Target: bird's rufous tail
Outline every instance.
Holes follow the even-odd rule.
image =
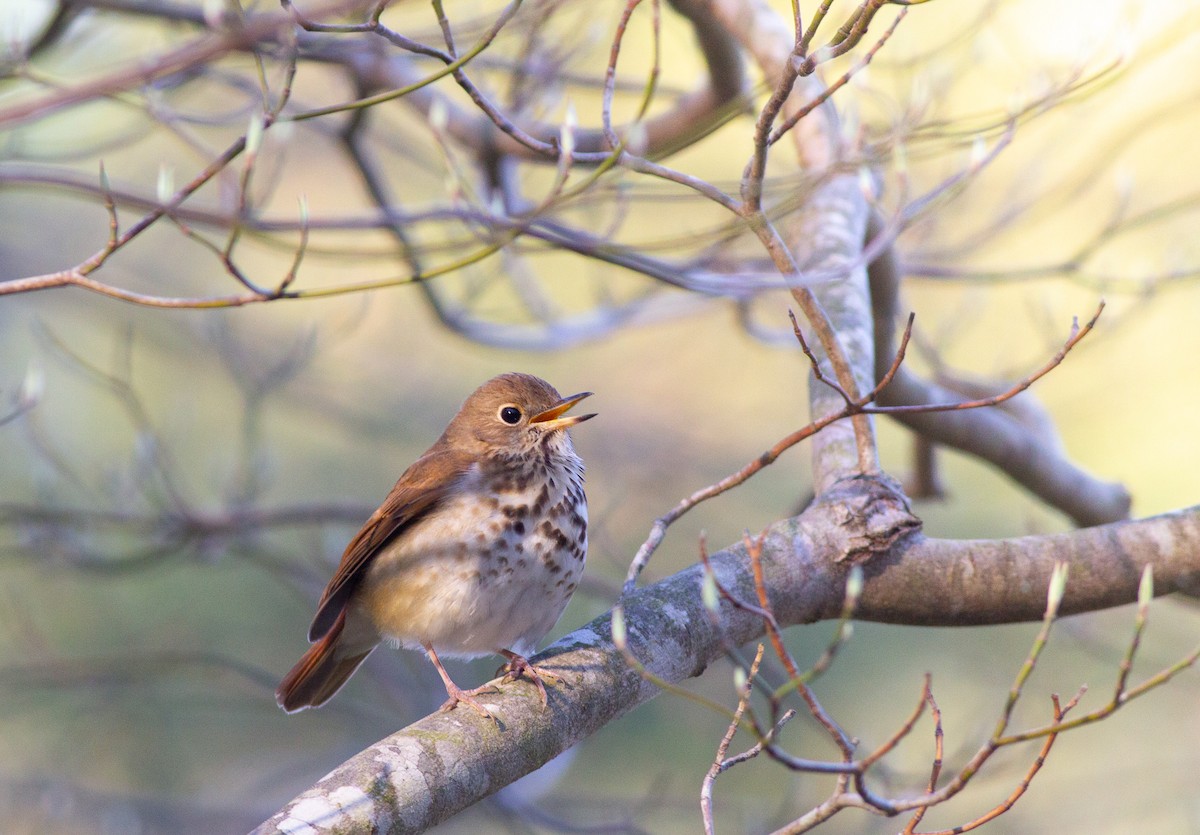
[[[363,650],[362,646],[347,646],[352,642],[342,639],[348,613],[343,610],[327,633],[313,644],[284,678],[276,691],[277,704],[290,714],[311,707],[319,707],[331,698],[344,684],[375,647],[374,643]]]

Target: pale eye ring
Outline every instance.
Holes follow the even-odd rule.
[[[501,407],[498,413],[499,419],[506,424],[511,425],[516,425],[522,419],[522,412],[518,407],[511,405],[506,405]]]

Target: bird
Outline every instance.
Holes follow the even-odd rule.
[[[493,377],[470,394],[438,440],[402,474],[386,498],[347,545],[337,569],[324,590],[308,634],[310,648],[283,679],[276,692],[276,703],[289,713],[324,704],[336,694],[370,653],[383,641],[425,652],[443,681],[448,697],[439,709],[447,712],[463,702],[490,719],[492,714],[476,697],[491,685],[464,690],[454,683],[442,664],[441,657],[471,658],[494,654],[505,657],[504,681],[513,681],[524,675],[537,687],[543,706],[547,704],[546,682],[557,678],[527,661],[558,620],[582,576],[587,552],[587,513],[583,465],[566,430],[595,416],[564,414],[592,392],[561,397],[552,385],[533,375],[512,372]]]

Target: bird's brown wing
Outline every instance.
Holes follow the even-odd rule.
[[[420,458],[402,475],[385,500],[348,544],[337,570],[325,589],[309,632],[309,641],[317,641],[324,637],[334,625],[374,557],[384,545],[437,507],[470,466],[470,460],[465,456],[435,447]]]

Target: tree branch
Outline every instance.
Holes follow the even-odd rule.
[[[354,756],[263,824],[257,832],[292,831],[303,823],[322,833],[364,827],[383,832],[420,832],[502,788],[657,694],[659,690],[628,665],[612,640],[612,617],[607,614],[555,643],[538,660],[562,679],[544,710],[535,689],[520,682],[503,686],[489,707],[499,720],[496,724],[465,711],[432,714]],[[1136,601],[1143,567],[1153,564],[1156,593],[1168,593],[1200,579],[1200,506],[1170,514],[1056,535],[989,541],[934,540],[915,535],[895,543],[865,566],[865,583],[856,618],[898,624],[949,626],[1041,620],[1045,605],[1045,590],[1057,561],[1070,565],[1070,580],[1060,611],[1067,615]],[[672,684],[698,675],[724,654],[727,643],[743,644],[763,635],[764,618],[722,600],[715,617],[705,609],[700,592],[704,567],[697,565],[623,598],[627,650],[654,676]],[[842,607],[846,569],[836,559],[855,532],[847,530],[844,504],[820,500],[796,518],[778,522],[766,531],[762,554],[763,580],[781,626],[837,617]],[[756,600],[754,577],[743,545],[712,555],[709,562],[721,586],[740,600]]]

